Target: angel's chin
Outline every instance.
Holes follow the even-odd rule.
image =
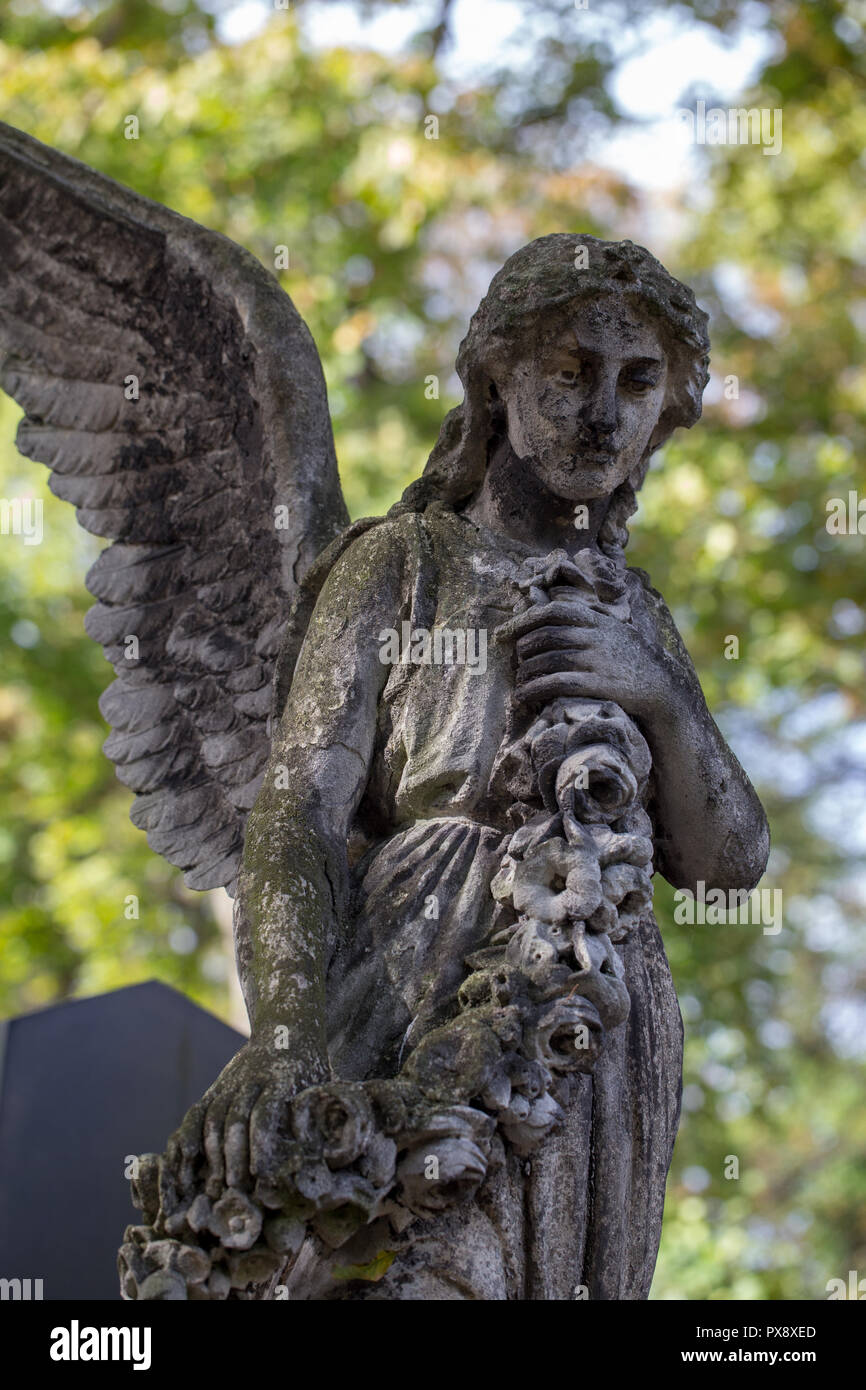
[[[613,468],[587,468],[582,465],[578,470],[560,475],[553,484],[552,490],[563,499],[573,504],[588,503],[610,496],[619,482],[617,471]]]

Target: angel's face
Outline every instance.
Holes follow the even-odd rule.
[[[664,404],[668,365],[656,330],[644,312],[612,292],[575,305],[567,324],[533,354],[517,361],[496,385],[506,407],[509,440],[514,451],[547,490],[565,500],[580,502],[607,496],[632,473],[645,456]]]

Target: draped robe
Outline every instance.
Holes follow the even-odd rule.
[[[457,989],[468,971],[464,959],[485,941],[495,905],[489,888],[513,825],[508,820],[509,800],[498,781],[501,754],[528,718],[512,701],[516,665],[512,643],[494,641],[494,629],[512,614],[518,594],[516,575],[532,548],[477,526],[442,504],[383,522],[405,576],[403,608],[393,614],[393,628],[487,630],[486,666],[400,662],[391,666],[379,702],[373,756],[348,846],[351,892],[348,915],[331,958],[327,981],[329,1052],[334,1075],[351,1081],[393,1075],[425,1032],[453,1016]],[[496,1136],[486,1179],[474,1198],[430,1221],[417,1221],[389,1245],[397,1253],[384,1278],[365,1286],[347,1285],[326,1296],[383,1300],[476,1298],[486,1300],[642,1299],[648,1295],[660,1237],[665,1185],[678,1123],[681,1085],[682,1021],[658,926],[651,912],[619,950],[630,997],[629,1020],[609,1033],[593,1074],[569,1077],[565,1124],[526,1160]],[[670,640],[671,617],[639,571],[625,570],[633,622],[651,641]],[[305,1249],[292,1276],[292,1298],[315,1297],[317,1253]],[[363,564],[364,536],[344,556],[344,569]],[[334,712],[328,735],[339,738],[339,712]],[[369,630],[364,639],[378,643],[384,634]]]

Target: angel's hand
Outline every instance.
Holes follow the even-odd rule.
[[[289,1102],[307,1084],[294,1061],[272,1045],[250,1041],[235,1055],[201,1100],[188,1113],[167,1144],[165,1163],[174,1179],[179,1198],[193,1198],[203,1187],[209,1196],[217,1199],[227,1187],[250,1192],[258,1179],[266,1183],[274,1181],[292,1138],[288,1124]]]
[[[515,640],[518,664],[515,698],[523,704],[542,705],[559,698],[586,698],[615,700],[628,714],[640,718],[652,729],[678,707],[684,674],[666,651],[649,643],[631,626],[571,598],[534,605],[502,626],[498,632]]]

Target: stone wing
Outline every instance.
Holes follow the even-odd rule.
[[[0,123],[0,384],[25,410],[16,441],[21,452],[51,467],[51,490],[74,505],[81,526],[110,541],[85,580],[98,601],[88,614],[87,630],[102,646],[117,675],[99,703],[113,730],[105,745],[121,781],[137,794],[130,814],[153,848],[182,869],[191,888],[231,887],[237,874],[246,819],[268,759],[273,669],[294,594],[314,558],[348,522],[337,473],[323,372],[311,334],[273,275],[238,245],[152,202]]]

